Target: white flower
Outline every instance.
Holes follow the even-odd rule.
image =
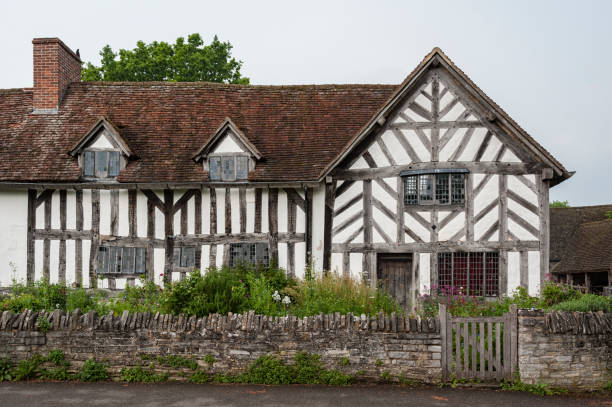
[[[275,291],[272,295],[273,300],[276,302],[277,302],[281,301],[281,297],[279,293],[277,292],[279,291]]]
[[[288,306],[291,302],[290,298],[288,296],[284,296],[283,301],[282,299],[283,304],[287,305]]]

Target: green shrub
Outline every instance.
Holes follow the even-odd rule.
[[[608,312],[612,312],[612,299],[605,297],[592,294],[584,294],[578,298],[565,301],[552,306],[552,309],[558,311],[567,311],[590,312],[595,312],[599,311]]]
[[[41,364],[45,362],[45,358],[38,354],[34,354],[31,358],[22,360],[18,363],[14,371],[14,380],[18,381],[35,379],[39,377],[41,372],[39,368]]]
[[[581,296],[581,292],[568,285],[559,283],[548,282],[543,285],[541,295],[541,303],[542,307],[546,308],[554,305],[559,303],[571,300],[577,299]]]
[[[207,372],[201,370],[197,370],[189,377],[188,381],[192,383],[199,383],[197,384],[207,383],[211,381],[212,379],[211,375]]]
[[[65,356],[62,350],[56,349],[54,349],[49,352],[47,357],[47,361],[51,362],[56,366],[64,366],[68,365],[68,363],[65,358]]]
[[[81,381],[90,382],[94,382],[108,380],[110,376],[104,364],[99,362],[95,362],[94,358],[90,358],[83,365],[81,370],[77,376]]]
[[[7,381],[9,381],[13,379],[13,372],[12,374],[13,365],[12,361],[8,358],[4,357],[5,358],[0,358],[0,382]]]
[[[348,313],[373,315],[382,312],[389,313],[394,312],[403,313],[403,309],[387,294],[383,290],[371,288],[365,281],[334,273],[328,273],[323,275],[299,281],[296,288],[287,290],[291,297],[295,299],[295,303],[288,312],[299,317],[314,315],[321,313],[326,314],[338,312],[342,314]]]
[[[67,367],[63,366],[53,369],[43,369],[41,372],[41,378],[49,380],[65,381],[74,379],[76,375],[74,375],[68,371]]]
[[[117,297],[110,301],[109,306],[116,315],[120,315],[126,310],[131,313],[142,312],[163,312],[162,308],[164,300],[164,290],[152,281],[147,280],[144,276],[140,278],[142,285],[138,286],[126,286],[124,290],[119,293]]]
[[[170,355],[165,358],[161,356],[157,358],[158,361],[161,365],[176,368],[182,368],[180,367],[188,368],[195,371],[198,367],[197,361],[193,358],[189,358],[189,359],[179,355]]]
[[[240,381],[253,384],[292,384],[292,375],[291,368],[282,361],[272,356],[261,356],[249,367],[247,372],[241,376]]]
[[[248,300],[245,286],[237,274],[226,268],[220,270],[210,269],[204,276],[198,271],[191,272],[186,279],[169,285],[166,295],[164,307],[168,313],[177,314],[195,315],[199,317],[213,313],[227,314],[228,312],[241,313],[247,308]]]
[[[167,380],[169,375],[166,373],[157,374],[152,370],[148,370],[143,368],[139,366],[140,367],[128,368],[123,368],[121,371],[121,380],[127,382],[141,382],[145,383],[150,382],[162,382]]]

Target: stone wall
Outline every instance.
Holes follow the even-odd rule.
[[[518,325],[518,348],[520,377],[522,381],[533,384],[540,382],[551,385],[579,390],[593,390],[600,389],[611,379],[612,359],[612,314],[569,312],[550,312],[519,310]]]
[[[332,314],[304,318],[288,317],[265,317],[253,313],[221,315],[215,314],[202,318],[145,313],[98,316],[93,312],[83,315],[77,311],[73,314],[56,311],[38,314],[27,311],[18,315],[5,310],[0,319],[0,356],[6,355],[16,360],[25,359],[37,352],[43,354],[53,349],[61,349],[76,369],[91,356],[100,361],[108,361],[112,374],[117,377],[122,367],[138,365],[141,361],[141,355],[180,355],[186,357],[196,357],[202,368],[208,368],[204,358],[210,353],[216,361],[211,369],[215,372],[236,373],[244,370],[260,355],[273,355],[289,361],[299,351],[319,354],[324,364],[329,368],[339,369],[347,373],[363,372],[360,377],[377,381],[386,370],[395,377],[402,377],[436,383],[441,379],[439,321],[435,319],[417,319],[392,315],[360,316]],[[50,321],[51,327],[45,334],[36,329],[36,319],[45,317]],[[173,371],[170,377],[181,378],[180,371]],[[342,358],[349,358],[348,366]]]

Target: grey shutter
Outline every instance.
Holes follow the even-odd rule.
[[[84,172],[84,176],[92,177],[95,176],[95,167],[94,152],[92,151],[85,151],[83,157],[84,162],[83,163]]]
[[[191,248],[187,248],[188,253],[187,260],[187,266],[193,268],[195,267],[195,248],[193,247],[189,247]]]
[[[181,266],[180,262],[181,258],[181,248],[174,248],[173,257],[173,262],[174,266]]]
[[[221,178],[221,157],[210,157],[209,160],[209,178],[212,180],[220,180]]]
[[[146,249],[144,248],[136,248],[135,251],[135,273],[145,273],[146,271]]]
[[[121,273],[122,262],[123,256],[123,248],[121,247],[117,247],[116,250],[117,255],[116,259],[115,272],[117,273]]]
[[[116,262],[117,248],[115,247],[109,247],[111,248],[107,248],[108,252],[108,263],[107,272],[110,273],[115,273],[116,271]]]
[[[268,266],[269,261],[268,248],[268,244],[266,243],[257,243],[255,246],[256,252],[256,260],[257,264],[261,264],[265,266]]]
[[[104,151],[95,151],[96,177],[106,177],[108,173],[108,152]]]
[[[233,181],[235,180],[234,163],[235,159],[234,156],[223,156],[221,162],[222,160],[222,180],[225,181]]]
[[[118,176],[120,167],[120,153],[118,152],[109,152],[109,162],[108,175],[112,177]]]
[[[236,158],[236,179],[247,179],[248,177],[248,157],[243,156],[239,156],[237,157]]]
[[[98,260],[98,274],[106,274],[107,258],[107,248],[102,246],[99,247]]]
[[[121,273],[128,274],[132,274],[134,271],[134,248],[129,248],[125,247],[127,248],[123,248],[123,255],[122,260]]]

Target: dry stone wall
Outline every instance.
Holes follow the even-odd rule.
[[[551,385],[579,390],[599,390],[611,379],[610,374],[612,367],[612,314],[572,312],[550,312],[519,310],[518,325],[518,347],[520,376],[522,381],[533,384],[540,382]]]
[[[3,311],[0,320],[0,356],[5,355],[17,360],[24,359],[35,353],[44,354],[53,349],[61,349],[77,369],[88,358],[109,362],[111,374],[117,377],[122,368],[141,364],[141,355],[158,356],[179,355],[185,357],[195,357],[202,368],[209,369],[204,357],[211,355],[215,358],[212,372],[235,373],[243,371],[259,356],[271,355],[290,361],[296,353],[301,351],[319,354],[326,367],[342,370],[346,373],[359,373],[362,378],[378,380],[387,370],[392,376],[438,383],[441,377],[441,346],[438,320],[409,318],[395,315],[361,316],[333,314],[302,318],[292,317],[267,317],[251,313],[222,315],[214,314],[202,318],[143,313],[98,316],[94,311],[83,315],[77,311],[71,314],[56,310],[49,313],[34,313],[29,311],[19,314]],[[46,334],[36,329],[37,318],[47,318],[51,325]],[[171,372],[171,377],[181,378],[180,371]]]

